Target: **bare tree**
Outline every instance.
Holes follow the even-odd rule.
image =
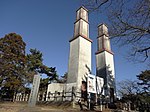
[[[137,81],[128,80],[125,80],[123,81],[118,82],[117,86],[118,84],[117,91],[119,96],[122,97],[126,95],[136,94],[140,92],[140,88],[137,84]]]
[[[107,15],[109,22],[107,23],[109,27],[110,31],[110,34],[111,38],[116,40],[121,46],[125,45],[129,45],[128,46],[130,53],[129,57],[130,61],[131,59],[135,61],[146,62],[144,61],[150,62],[150,0],[82,0],[83,5],[88,8],[91,12],[99,10],[101,12],[105,12]]]
[[[149,71],[147,70],[143,72],[139,75],[138,76],[139,79],[142,80],[142,83],[138,81],[126,80],[122,81],[118,83],[118,87],[117,87],[119,95],[120,95],[122,103],[123,102],[127,102],[125,103],[129,102],[128,103],[130,102],[131,106],[131,110],[132,109],[138,108],[140,112],[145,110],[149,111],[149,107],[146,105],[149,104],[150,100],[150,96],[148,90],[150,88],[145,89],[147,90],[146,92],[144,87],[143,89],[143,85],[146,85],[148,87],[147,85],[149,81]],[[143,81],[146,81],[146,83],[143,83]],[[144,88],[144,92],[143,90]]]

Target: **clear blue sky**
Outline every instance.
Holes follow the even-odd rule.
[[[56,67],[59,75],[63,75],[68,69],[69,47],[69,41],[73,35],[75,18],[76,14],[76,10],[81,6],[80,0],[0,0],[0,37],[4,37],[4,35],[13,32],[20,34],[27,45],[26,48],[26,52],[29,53],[29,48],[36,48],[43,53],[44,64],[48,66]],[[126,79],[132,79],[132,80],[136,79],[136,75],[138,75],[141,71],[146,69],[146,65],[142,64],[137,64],[129,63],[125,58],[126,53],[124,48],[120,48],[112,43],[112,49],[115,54],[114,56],[115,64],[116,80],[119,81]],[[90,37],[93,41],[92,48],[92,71],[95,75],[95,53],[97,49],[97,25],[101,23],[107,23],[107,18],[103,15],[98,15],[95,13],[91,13],[93,14],[89,14],[90,32]]]

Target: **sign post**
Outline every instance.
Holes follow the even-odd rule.
[[[100,111],[102,112],[102,97],[103,91],[104,79],[99,77],[96,77],[97,83],[97,92],[100,96]]]
[[[88,73],[87,84],[88,97],[89,105],[89,109],[90,109],[91,95],[89,94],[94,93],[96,93],[96,79],[95,75],[89,74]]]
[[[40,79],[40,75],[38,74],[39,75],[34,75],[33,83],[30,95],[28,103],[28,106],[33,107],[35,106],[37,100],[38,90],[39,92]]]
[[[88,93],[88,107],[90,110],[90,103],[91,99],[90,101],[91,97],[90,93]]]

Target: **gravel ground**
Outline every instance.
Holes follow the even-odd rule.
[[[18,111],[24,107],[22,104],[11,103],[7,102],[1,102],[0,105],[0,112],[20,112]]]
[[[68,108],[62,108],[64,109],[60,108],[54,108],[46,106],[42,106],[28,107],[28,105],[24,103],[18,103],[4,102],[0,102],[0,112],[78,112],[81,110],[77,110]]]
[[[21,103],[17,102],[19,103],[15,102],[14,103],[12,102],[0,102],[0,112],[92,112],[89,110],[85,110],[85,109],[82,111],[79,110],[81,109],[72,109],[71,107],[55,106],[50,105],[44,106],[46,105],[39,105],[41,104],[34,106],[36,107],[28,107],[27,103]],[[94,112],[101,112],[98,110],[94,110],[96,111],[91,111]],[[110,111],[105,111],[107,110],[103,111],[104,112],[112,112]],[[126,111],[121,111],[124,112]]]

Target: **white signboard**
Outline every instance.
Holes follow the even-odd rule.
[[[40,75],[34,75],[33,83],[30,95],[28,103],[29,106],[35,106],[37,98],[39,88],[40,82]]]
[[[96,79],[95,75],[88,74],[87,83],[87,91],[91,93],[96,93]]]
[[[104,83],[104,79],[99,77],[96,77],[97,81],[97,93],[100,94],[104,94],[103,87]]]

